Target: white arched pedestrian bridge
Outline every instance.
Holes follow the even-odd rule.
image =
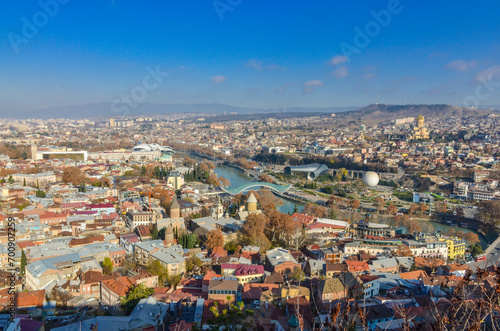
[[[249,190],[258,188],[263,187],[267,188],[276,193],[280,195],[281,195],[293,186],[291,185],[280,185],[271,183],[263,182],[250,182],[252,183],[248,183],[232,187],[224,188],[222,188],[222,190],[232,195],[235,195]]]

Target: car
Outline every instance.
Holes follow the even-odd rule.
[[[498,253],[496,252],[492,252],[491,254],[496,256]]]

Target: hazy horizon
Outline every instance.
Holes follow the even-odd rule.
[[[1,12],[0,73],[0,109],[3,113],[98,103],[110,103],[134,110],[140,103],[163,104],[208,104],[217,103],[253,109],[357,107],[375,103],[396,104],[445,104],[486,107],[500,104],[499,30],[494,8],[499,4],[491,1],[478,5],[455,3],[451,11],[448,4],[433,4],[432,11],[424,4],[408,1],[388,1],[373,3],[273,3],[241,1],[217,1],[201,4],[152,2],[147,5],[115,0],[104,3],[95,1],[83,3],[64,0],[46,0],[38,3],[10,3],[8,11]]]

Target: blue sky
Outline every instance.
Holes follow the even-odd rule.
[[[11,1],[0,13],[0,109],[27,109],[112,101],[142,85],[148,73],[146,67],[155,68],[168,73],[154,89],[150,89],[143,101],[155,103],[219,103],[256,108],[317,107],[365,105],[376,102],[387,103],[446,103],[460,105],[472,101],[480,105],[500,104],[500,27],[497,14],[500,10],[499,1],[482,1],[479,5],[471,1],[441,2],[400,0],[380,1],[314,1],[254,0],[178,1],[153,0],[145,2],[126,0],[59,0],[57,10],[48,16],[37,1]],[[367,34],[362,44],[356,42],[357,31]],[[385,21],[378,23],[373,14],[382,12]],[[23,26],[35,24],[36,32],[23,30]],[[491,81],[487,89],[484,85],[484,79]],[[346,49],[357,49],[351,55]],[[57,0],[42,0],[44,4]]]

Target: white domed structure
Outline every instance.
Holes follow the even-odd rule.
[[[376,172],[370,171],[368,173],[367,171],[363,177],[363,181],[365,184],[366,185],[372,187],[376,186],[379,182],[379,176]]]

